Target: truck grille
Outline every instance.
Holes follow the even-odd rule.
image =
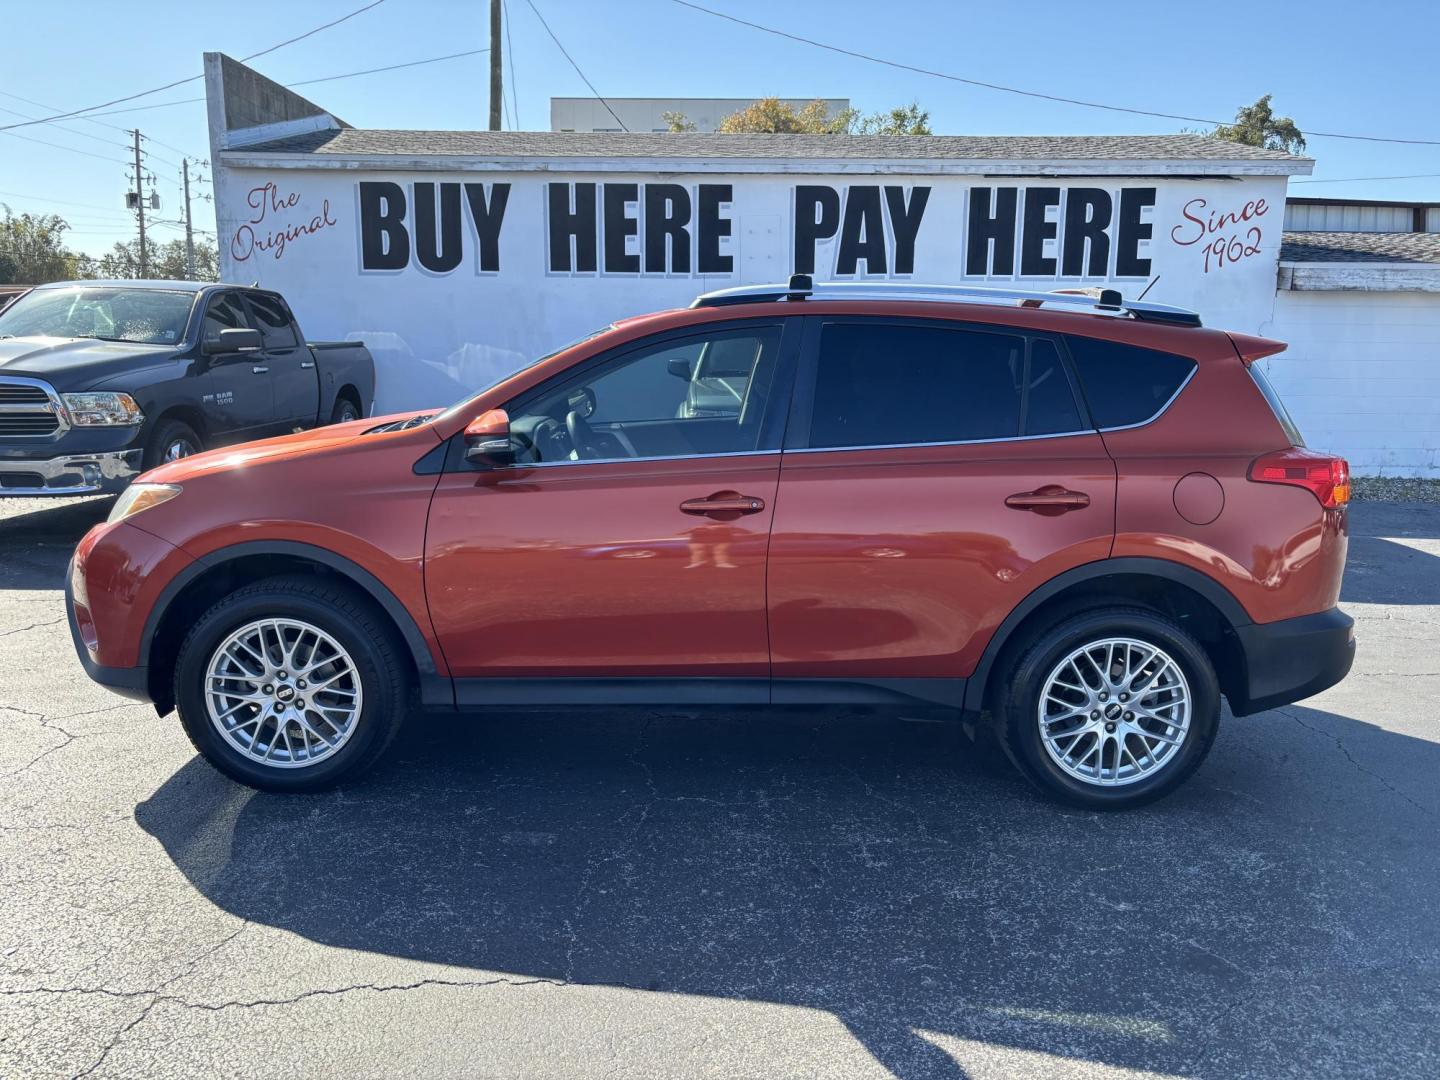
[[[0,377],[0,438],[46,437],[54,435],[60,430],[62,422],[52,390],[46,385],[37,381]]]

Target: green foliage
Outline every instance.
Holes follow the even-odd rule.
[[[175,239],[161,244],[147,243],[148,258],[147,277],[157,279],[187,279],[185,247],[183,239]],[[109,279],[134,279],[140,276],[138,252],[138,240],[125,243],[116,243],[109,252],[97,261],[94,276]],[[218,281],[218,254],[215,246],[198,239],[195,246],[196,281]]]
[[[1243,144],[1296,153],[1305,150],[1306,142],[1301,131],[1290,117],[1275,117],[1271,104],[1272,95],[1266,94],[1251,105],[1237,109],[1235,124],[1218,126],[1210,133],[1213,137]]]
[[[668,133],[688,133],[696,131],[696,124],[683,113],[678,111],[666,111],[661,114],[661,118],[666,124]]]
[[[758,133],[844,134],[849,132],[858,114],[853,110],[845,110],[831,117],[827,104],[818,98],[797,111],[793,106],[774,97],[766,97],[724,118],[717,131],[725,134]]]
[[[933,135],[930,127],[928,110],[922,110],[916,101],[907,105],[894,107],[885,112],[878,112],[865,117],[856,125],[854,133],[865,135],[898,135],[902,136]]]
[[[4,215],[0,222],[0,284],[39,284],[88,276],[93,270],[92,261],[86,255],[72,251],[64,244],[64,234],[70,227],[59,215],[14,214],[8,206],[2,206]]]
[[[783,133],[881,135],[930,135],[929,114],[915,102],[865,116],[852,107],[831,115],[826,102],[817,99],[798,109],[774,97],[766,97],[724,118],[717,129],[722,133]],[[670,130],[694,130],[692,125],[689,129],[674,128]]]

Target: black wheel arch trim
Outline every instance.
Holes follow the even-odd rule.
[[[311,560],[325,566],[361,589],[390,616],[414,660],[419,677],[421,700],[427,706],[454,707],[454,696],[451,679],[438,673],[433,656],[413,616],[386,585],[362,566],[330,550],[301,542],[268,540],[247,542],[218,549],[199,558],[182,569],[166,586],[147,617],[142,636],[140,656],[148,662],[155,635],[165,615],[181,592],[202,574],[235,560],[256,555],[282,555]]]
[[[1180,564],[1161,559],[1137,556],[1126,556],[1099,560],[1073,568],[1040,585],[1023,599],[1005,618],[992,636],[966,687],[965,712],[978,714],[984,707],[989,677],[996,661],[1017,628],[1039,606],[1067,589],[1079,584],[1115,575],[1132,575],[1154,577],[1187,587],[1211,603],[1233,629],[1250,625],[1253,621],[1238,600],[1224,587],[1201,572]]]

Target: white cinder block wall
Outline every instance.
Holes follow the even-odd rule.
[[[1263,333],[1289,343],[1288,351],[1261,362],[1310,446],[1344,454],[1356,475],[1440,478],[1440,293],[1315,291],[1277,291],[1274,321]]]

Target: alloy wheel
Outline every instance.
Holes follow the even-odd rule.
[[[288,769],[309,767],[332,756],[353,736],[363,705],[363,687],[353,658],[335,638],[312,623],[290,618],[271,618],[250,622],[231,633],[215,650],[206,669],[205,701],[210,720],[227,743],[244,757],[270,767]]]
[[[1176,758],[1189,730],[1192,702],[1190,687],[1182,669],[1172,657],[1156,644],[1132,638],[1100,638],[1073,650],[1056,664],[1043,686],[1037,712],[1042,741],[1051,760],[1069,776],[1089,785],[1108,787],[1127,785],[1157,774]]]

